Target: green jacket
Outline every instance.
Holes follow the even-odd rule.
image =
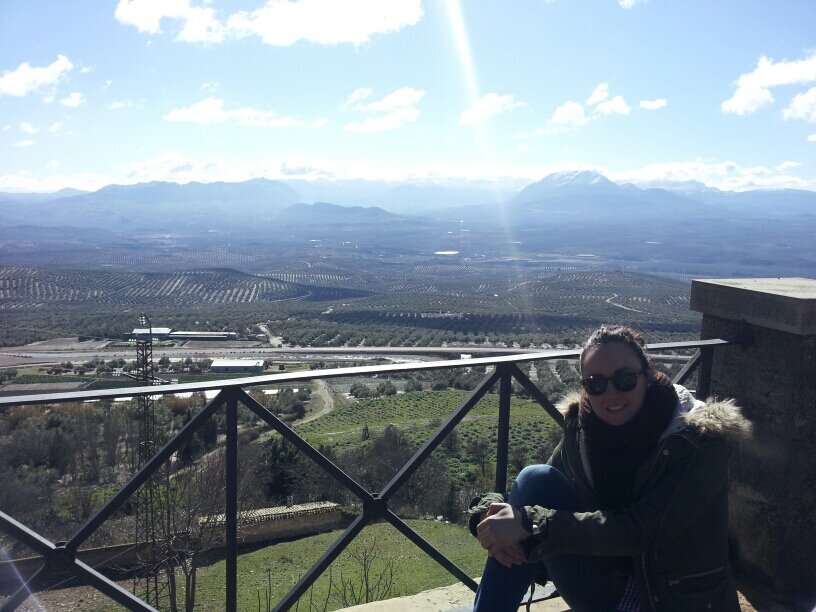
[[[750,426],[732,401],[705,403],[695,400],[688,390],[676,385],[679,398],[672,420],[653,451],[638,471],[634,487],[634,504],[619,513],[597,510],[590,467],[578,418],[577,397],[566,400],[565,434],[548,463],[563,472],[578,491],[582,503],[579,512],[528,506],[523,509],[525,525],[539,525],[540,534],[523,542],[531,563],[550,553],[568,553],[605,556],[632,556],[643,599],[643,609],[662,612],[710,610],[739,611],[735,585],[729,565],[728,528],[728,438],[741,438],[750,435]]]

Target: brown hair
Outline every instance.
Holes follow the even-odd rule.
[[[654,367],[645,347],[645,342],[640,332],[628,327],[617,325],[610,325],[604,324],[599,328],[593,332],[584,344],[580,358],[581,367],[583,367],[584,358],[587,351],[592,347],[604,345],[612,343],[620,343],[626,345],[640,360],[647,378],[652,378],[654,371]]]

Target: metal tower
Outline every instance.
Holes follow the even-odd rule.
[[[159,505],[160,498],[159,481],[155,475],[137,490],[135,509],[135,542],[137,546],[144,545],[140,557],[141,567],[139,572],[141,575],[134,580],[134,593],[154,607],[159,608],[159,579],[160,561],[158,551],[160,540],[157,536],[158,521],[161,520]],[[138,442],[138,468],[143,467],[156,452],[157,431],[154,401],[150,395],[138,396],[139,437]],[[147,329],[147,333],[136,338],[136,379],[144,386],[156,384],[153,361],[152,328],[149,317],[143,313],[139,318],[139,325],[143,328]]]

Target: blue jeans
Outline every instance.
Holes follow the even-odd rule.
[[[622,585],[620,577],[615,575],[607,558],[595,556],[567,554],[552,554],[542,559],[548,576],[571,609],[577,612],[585,611],[598,612],[615,610]],[[491,557],[488,558],[474,604],[474,612],[515,612],[533,580],[538,566],[534,563],[505,567]],[[514,506],[538,505],[554,509],[570,509],[578,507],[578,495],[569,480],[558,470],[548,465],[533,465],[525,468],[520,472],[511,490],[509,501]]]

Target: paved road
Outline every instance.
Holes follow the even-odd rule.
[[[182,346],[169,348],[153,348],[154,361],[162,357],[175,358],[243,358],[272,359],[280,361],[295,361],[314,360],[329,357],[333,360],[354,360],[364,356],[368,358],[404,356],[458,356],[465,354],[482,357],[523,353],[546,353],[551,351],[539,349],[522,349],[477,346],[467,347],[307,347],[281,347],[258,346],[245,348],[225,347],[199,347]],[[17,347],[0,350],[0,366],[4,359],[11,365],[58,363],[66,361],[89,361],[96,357],[107,360],[118,358],[135,359],[135,347],[99,347],[88,349],[56,350],[52,348]],[[662,354],[652,356],[658,361],[686,361],[688,357]]]

